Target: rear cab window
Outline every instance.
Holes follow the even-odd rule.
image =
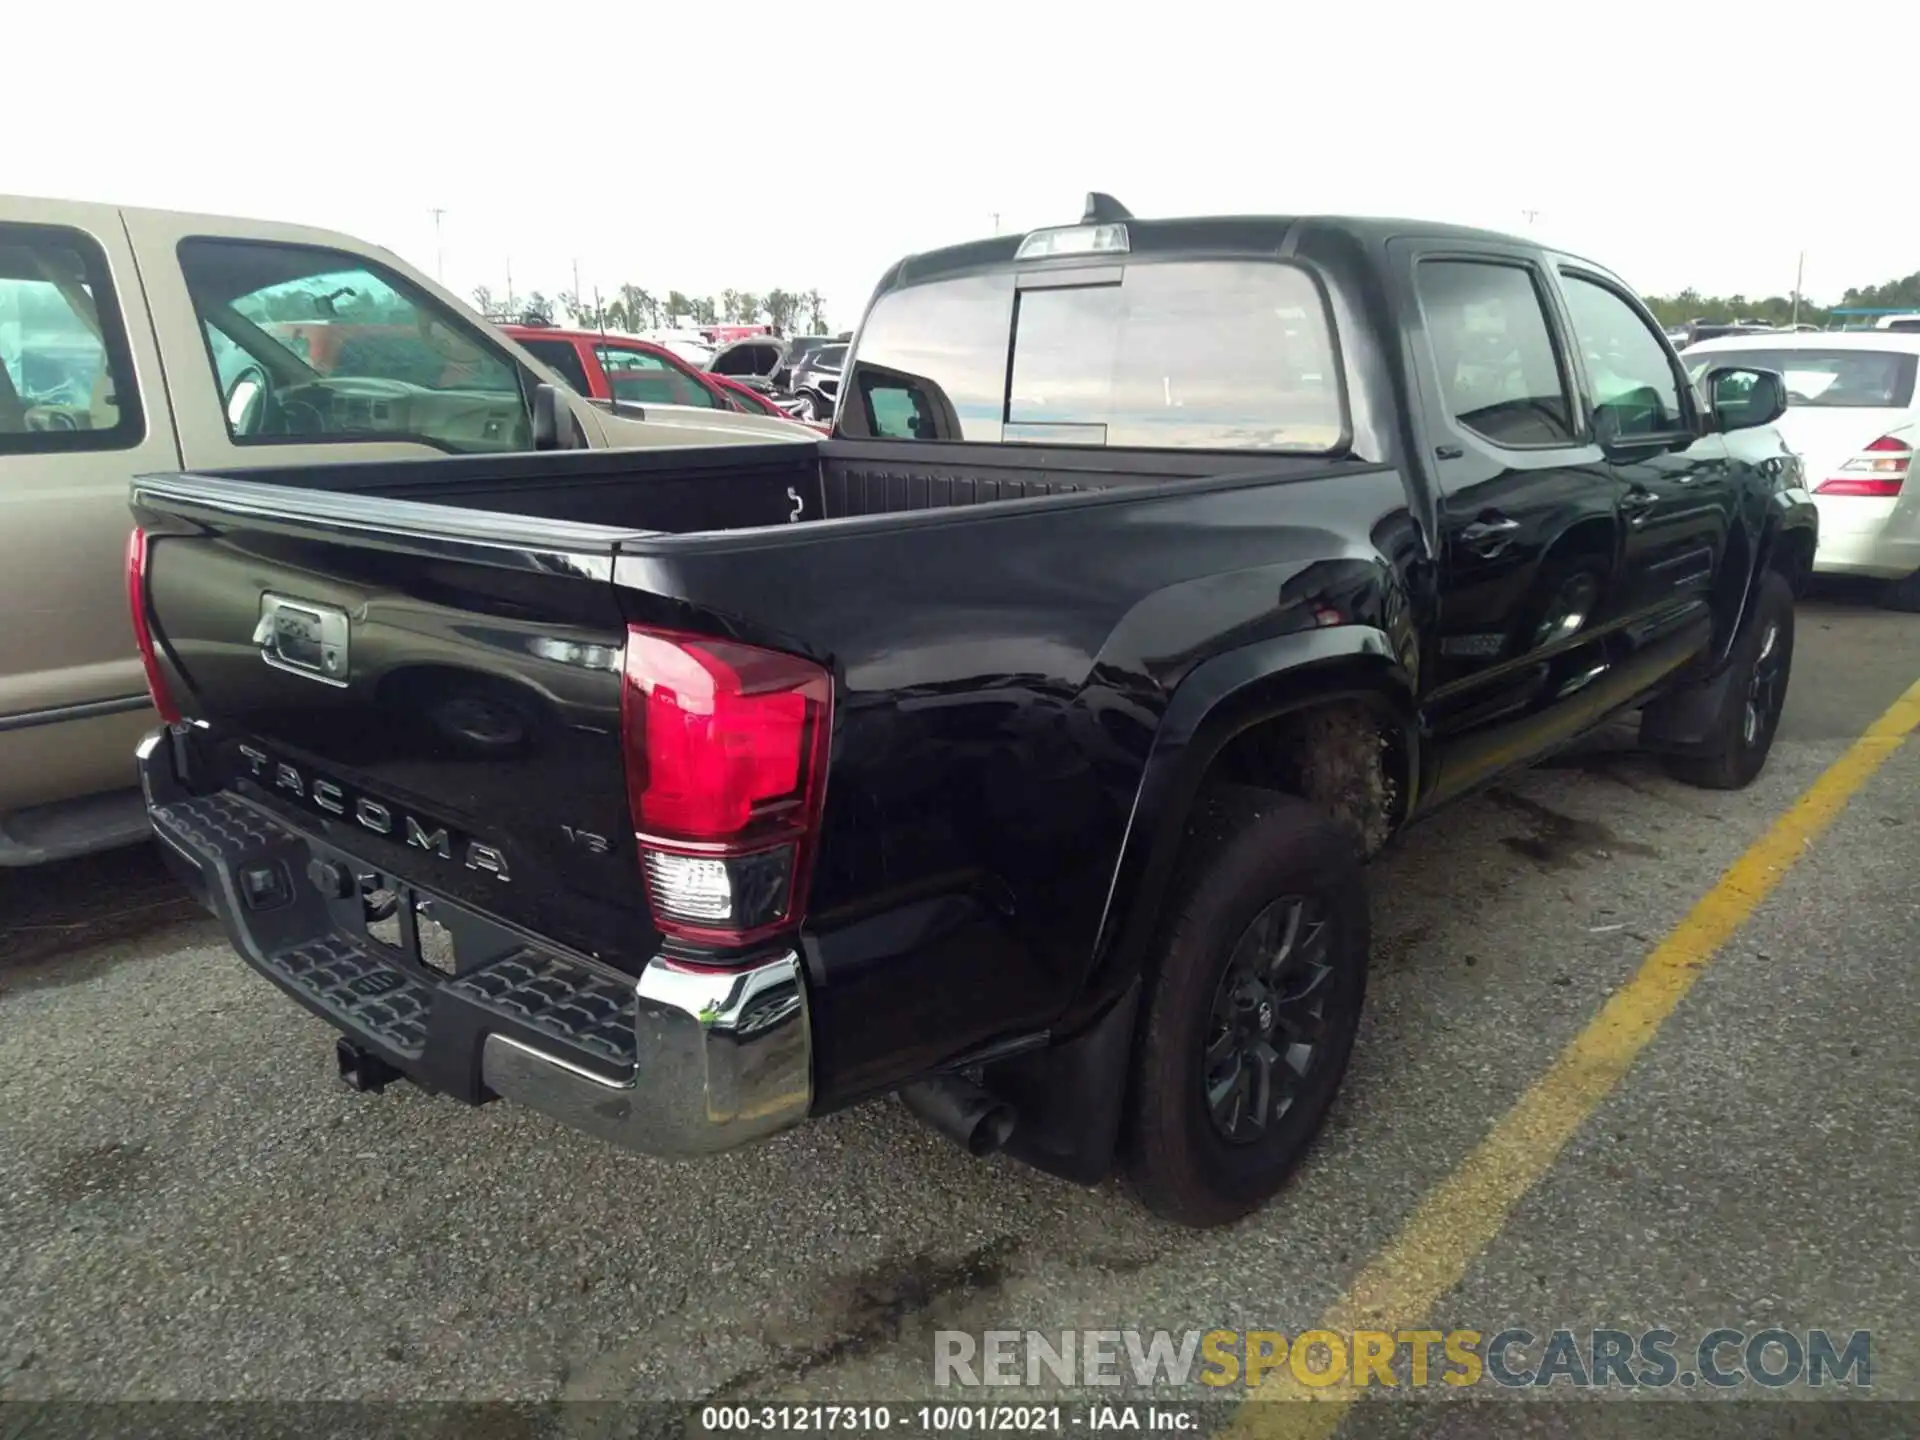
[[[1346,439],[1346,409],[1332,327],[1317,283],[1303,268],[1282,260],[1135,259],[1121,265],[968,275],[905,287],[881,297],[866,320],[855,358],[853,392],[846,404],[862,432],[879,438],[1329,453]]]

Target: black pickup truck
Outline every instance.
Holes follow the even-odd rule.
[[[884,275],[855,339],[831,437],[785,444],[574,452],[527,389],[542,452],[138,479],[128,568],[136,630],[163,717],[138,762],[158,839],[249,963],[336,1029],[339,1072],[360,1089],[404,1078],[471,1103],[507,1096],[644,1153],[697,1156],[890,1091],[978,1154],[998,1149],[1084,1183],[1124,1167],[1151,1208],[1192,1225],[1225,1222],[1271,1197],[1326,1115],[1356,1038],[1370,945],[1362,862],[1408,823],[1628,711],[1683,781],[1737,788],[1761,769],[1780,713],[1817,522],[1797,464],[1770,425],[1785,403],[1777,374],[1715,371],[1695,390],[1647,309],[1604,268],[1518,239],[1432,224],[1327,218],[1138,219],[1096,194],[1081,223],[911,256]]]

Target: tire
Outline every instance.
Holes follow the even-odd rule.
[[[1350,830],[1302,799],[1251,787],[1221,786],[1203,795],[1154,956],[1130,1075],[1125,1162],[1135,1190],[1146,1207],[1163,1218],[1196,1228],[1226,1224],[1257,1209],[1278,1192],[1322,1125],[1348,1065],[1363,1006],[1369,948],[1369,920],[1362,860]],[[1238,1025],[1258,1031],[1282,1084],[1291,1073],[1282,1054],[1290,1036],[1310,1045],[1305,1070],[1287,1097],[1267,1090],[1267,1106],[1254,1105],[1260,1067],[1232,1029],[1221,1028],[1219,1003]],[[1292,933],[1294,968],[1284,967],[1263,986],[1243,963],[1256,952],[1271,956],[1279,946],[1252,944],[1257,921],[1274,942]],[[1240,1096],[1240,1133],[1232,1133],[1208,1101],[1212,1086]],[[1219,1059],[1222,1045],[1237,1055]]]
[[[1912,613],[1920,613],[1920,570],[1899,580],[1887,582],[1880,589],[1879,602],[1882,607],[1891,610]]]
[[[1699,788],[1726,790],[1746,788],[1763,769],[1775,737],[1790,678],[1794,636],[1794,596],[1786,576],[1770,570],[1761,577],[1754,604],[1735,643],[1721,709],[1712,726],[1710,747],[1700,752],[1663,756],[1664,767],[1677,779]]]

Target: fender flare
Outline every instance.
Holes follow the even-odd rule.
[[[1200,664],[1177,686],[1161,719],[1139,785],[1099,927],[1082,999],[1109,997],[1139,973],[1174,875],[1190,814],[1210,766],[1228,742],[1251,727],[1288,713],[1336,700],[1355,699],[1379,707],[1401,731],[1405,761],[1403,813],[1409,813],[1416,799],[1419,754],[1413,679],[1382,630],[1369,626],[1349,625],[1289,633],[1225,652]]]
[[[1748,564],[1724,634],[1717,634],[1713,661],[1717,668],[1725,663],[1753,602],[1764,574],[1773,567],[1782,543],[1803,534],[1809,538],[1808,568],[1818,544],[1818,511],[1809,499],[1799,499],[1787,491],[1777,491],[1762,500],[1747,553]],[[1807,575],[1789,575],[1798,597]],[[1735,552],[1729,543],[1728,558]]]
[[[1714,724],[1726,705],[1726,692],[1733,679],[1727,663],[1764,577],[1773,569],[1782,544],[1805,533],[1809,538],[1808,569],[1818,542],[1818,517],[1811,503],[1780,495],[1778,507],[1771,509],[1752,547],[1752,559],[1738,591],[1738,607],[1713,650],[1711,670],[1703,679],[1674,688],[1652,700],[1642,711],[1640,737],[1646,747],[1666,753],[1687,755],[1711,744]],[[1797,595],[1807,576],[1788,574]]]

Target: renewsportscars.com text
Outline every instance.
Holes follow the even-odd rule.
[[[1671,1330],[1556,1329],[1540,1332],[1511,1326],[1500,1330],[1303,1331],[1290,1337],[1276,1330],[1144,1331],[1135,1330],[935,1332],[934,1375],[936,1386],[1242,1386],[1291,1381],[1317,1390],[1338,1385],[1418,1389],[1433,1386],[1689,1388],[1871,1386],[1871,1332],[1715,1329],[1687,1338]]]

